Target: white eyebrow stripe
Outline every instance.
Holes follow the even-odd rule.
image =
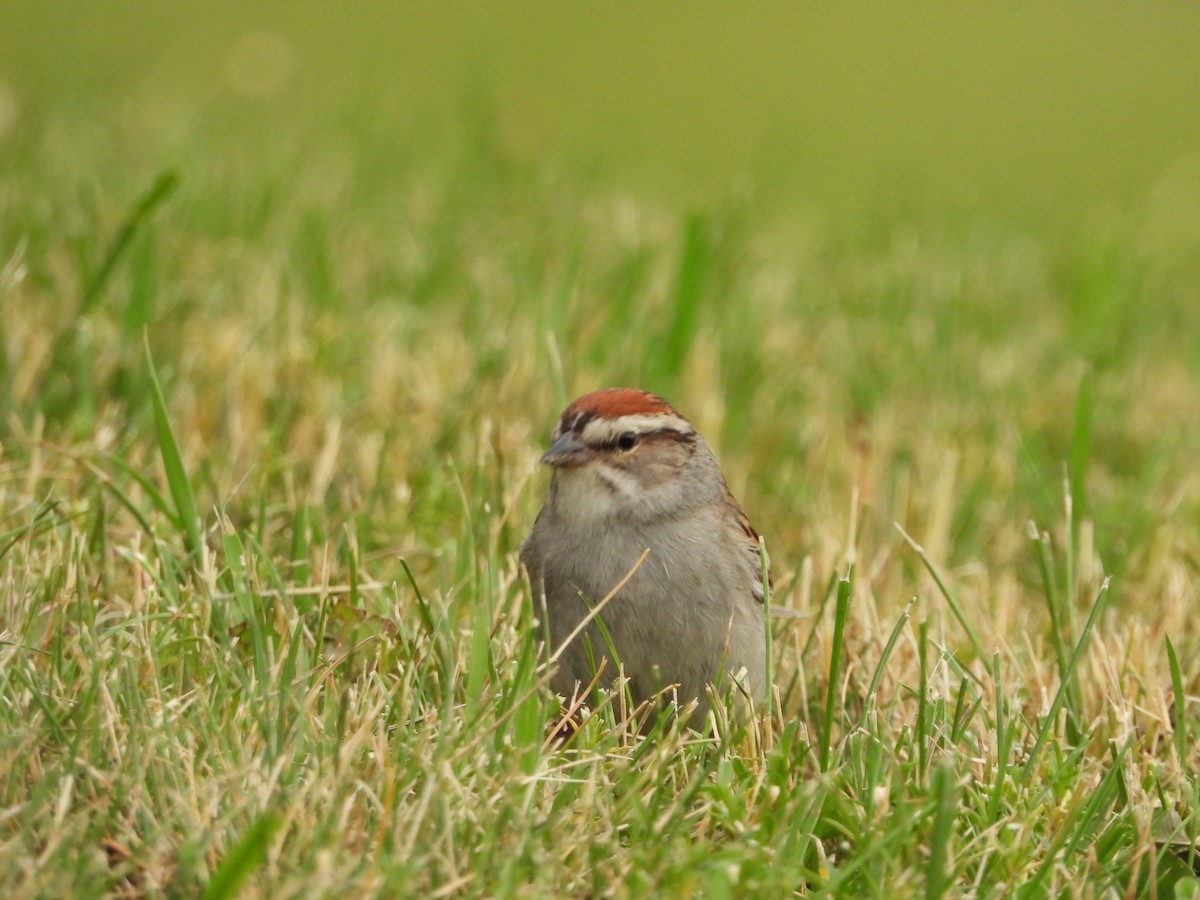
[[[616,440],[622,433],[631,432],[639,435],[668,429],[683,434],[691,434],[695,431],[688,422],[680,417],[668,413],[652,414],[638,414],[623,416],[614,420],[600,419],[593,419],[586,424],[581,434],[582,442],[592,445],[602,445]]]

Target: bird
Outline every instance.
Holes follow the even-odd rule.
[[[541,462],[553,471],[547,494],[519,556],[532,584],[535,607],[548,637],[547,651],[557,663],[549,682],[551,690],[569,701],[578,700],[599,671],[598,685],[611,689],[620,661],[634,706],[650,710],[642,722],[651,721],[671,702],[689,725],[707,719],[709,686],[722,693],[735,680],[734,695],[762,701],[768,685],[763,558],[758,534],[730,491],[716,459],[695,427],[659,395],[632,388],[612,388],[585,394],[568,405],[559,418]]]

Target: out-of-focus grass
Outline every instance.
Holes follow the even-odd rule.
[[[750,191],[691,205],[638,192],[622,176],[528,153],[505,138],[506,115],[485,104],[469,117],[473,139],[426,144],[391,117],[390,99],[325,99],[308,111],[150,101],[141,86],[135,103],[26,104],[4,142],[0,226],[0,877],[17,896],[152,891],[309,895],[338,892],[529,894],[842,892],[866,895],[1193,890],[1197,812],[1200,531],[1195,448],[1200,444],[1200,238],[1191,219],[1200,176],[1186,159],[1104,216],[1017,222],[985,210],[892,207],[841,222],[789,214]],[[544,485],[534,466],[553,417],[570,394],[618,382],[665,392],[709,437],[772,554],[775,603],[799,612],[774,637],[779,706],[745,728],[724,724],[712,738],[668,732],[647,743],[623,734],[603,709],[563,748],[544,736],[558,710],[539,688],[535,626],[515,555]]]
[[[891,213],[916,205],[1064,216],[1124,206],[1148,192],[1174,162],[1200,148],[1200,12],[1191,4],[1160,5],[1152,11],[1106,1],[1084,12],[1071,3],[1010,4],[981,10],[943,1],[912,6],[764,3],[743,16],[714,4],[616,2],[588,8],[531,0],[491,5],[358,3],[345,8],[270,0],[251,9],[232,0],[177,6],[138,0],[101,5],[45,0],[0,9],[0,91],[35,121],[46,104],[106,97],[116,104],[153,104],[173,111],[172,136],[189,111],[207,106],[261,118],[321,107],[331,98],[368,93],[395,125],[392,136],[425,150],[452,148],[477,133],[484,109],[496,126],[491,136],[517,158],[565,157],[599,165],[646,193],[711,201],[737,190],[789,207],[849,215]],[[396,166],[395,145],[375,162]]]

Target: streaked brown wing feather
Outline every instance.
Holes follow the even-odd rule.
[[[731,493],[727,492],[725,501],[730,520],[737,531],[735,537],[742,542],[744,552],[749,556],[753,574],[753,593],[758,602],[763,602],[765,593],[762,578],[762,568],[759,545],[759,536],[747,516]],[[770,575],[768,571],[768,584],[771,584]]]

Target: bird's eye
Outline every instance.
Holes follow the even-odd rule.
[[[632,432],[625,432],[618,437],[617,446],[622,450],[629,451],[637,444],[637,435]]]

